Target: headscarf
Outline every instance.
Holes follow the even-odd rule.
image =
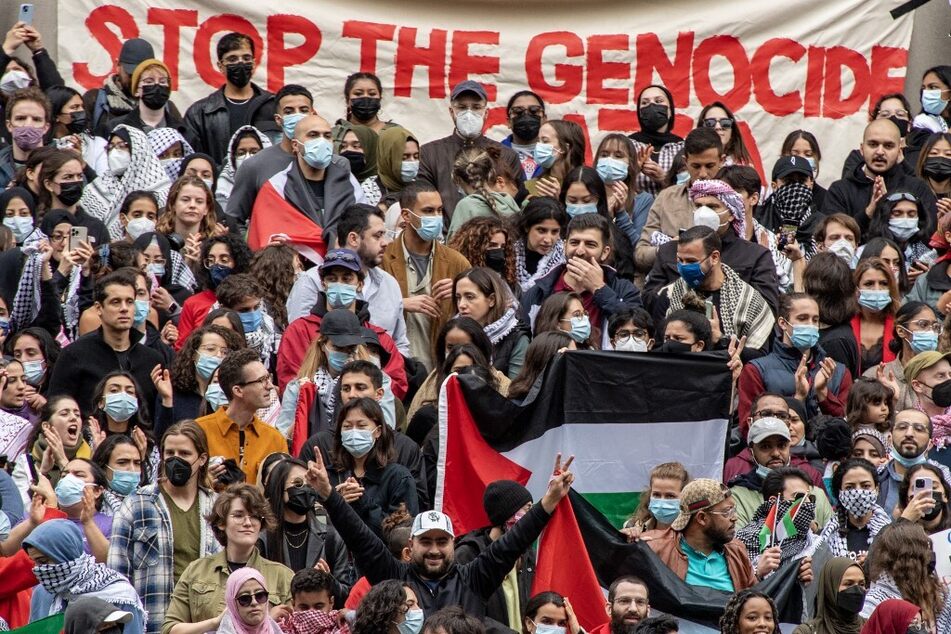
[[[185,288],[193,292],[197,288],[197,283],[192,272],[186,264],[179,252],[173,251],[166,237],[160,233],[154,232],[148,232],[139,236],[133,243],[134,248],[142,252],[155,240],[166,262],[165,274],[158,280],[160,285],[171,292],[173,287]]]
[[[920,610],[916,605],[901,599],[887,599],[878,605],[862,629],[860,634],[904,634]]]
[[[672,133],[675,118],[674,107],[673,109],[674,101],[672,95],[668,89],[662,85],[652,84],[642,89],[638,96],[636,101],[638,113],[638,118],[640,130],[629,137],[634,141],[653,146],[656,155],[665,144],[682,142],[683,138]],[[649,88],[656,88],[662,91],[666,96],[670,105],[668,113],[668,128],[667,132],[652,132],[646,131],[640,121],[640,99],[642,94]]]
[[[823,567],[819,576],[819,588],[817,596],[817,609],[815,618],[806,623],[812,627],[813,634],[859,634],[862,627],[863,619],[856,614],[843,613],[838,607],[837,598],[841,581],[846,571],[853,566],[859,567],[852,559],[844,557],[835,557],[828,560]]]
[[[117,612],[116,607],[100,599],[93,597],[81,597],[69,603],[65,613],[65,634],[86,634],[97,631],[100,626],[105,623],[107,618]],[[130,622],[133,615],[127,612],[120,612],[121,616],[109,623],[125,624]]]
[[[52,236],[55,227],[60,224],[68,224],[72,226],[76,226],[76,222],[72,214],[62,209],[52,209],[46,212],[39,225],[40,230],[43,232],[45,238]]]
[[[34,198],[32,194],[28,189],[21,187],[13,187],[0,193],[0,218],[4,217],[6,208],[10,201],[16,198],[21,199],[29,209],[32,217],[36,219],[36,206]]]
[[[219,169],[213,158],[209,155],[201,152],[192,152],[184,157],[178,173],[178,178],[184,175],[190,163],[191,162],[197,159],[204,159],[211,165],[213,173],[212,177],[213,189],[219,174]]]
[[[157,128],[150,131],[147,136],[150,145],[154,154],[158,157],[176,143],[181,143],[184,157],[191,154],[195,151],[188,142],[175,128]],[[177,180],[183,158],[169,159],[162,163],[170,182]]]
[[[401,168],[406,141],[411,140],[417,140],[413,134],[401,126],[394,126],[383,130],[378,134],[378,143],[377,170],[380,180],[388,192],[400,192],[405,186],[401,177]]]
[[[263,575],[258,571],[250,567],[245,566],[230,574],[227,581],[225,591],[225,600],[227,612],[225,619],[229,617],[231,627],[236,634],[269,634],[273,632],[280,632],[277,623],[268,615],[268,605],[262,606],[266,617],[258,626],[252,626],[245,623],[240,618],[239,607],[236,600],[242,586],[249,580],[255,580],[267,591],[267,587]]]
[[[250,125],[245,125],[238,128],[232,136],[228,145],[228,150],[225,156],[224,163],[219,176],[217,177],[214,190],[216,199],[220,205],[225,206],[233,188],[236,168],[233,156],[238,140],[253,133],[261,145],[261,150],[271,147],[272,143],[270,139],[254,126]]]
[[[360,182],[377,175],[378,167],[378,156],[379,136],[373,129],[363,125],[355,124],[348,124],[348,131],[353,131],[357,137],[363,149],[364,153],[365,168],[359,173],[354,175],[357,179]],[[402,155],[399,160],[402,161]]]
[[[776,190],[771,197],[773,206],[778,215],[784,223],[799,225],[811,214],[813,198],[813,190],[802,183],[788,183]]]
[[[123,229],[118,219],[120,208],[127,195],[132,191],[141,190],[154,192],[159,203],[160,208],[164,207],[170,185],[169,177],[153,150],[145,133],[133,127],[122,124],[117,126],[110,136],[128,137],[131,153],[131,163],[122,175],[118,177],[110,172],[103,173],[84,189],[80,204],[86,211],[106,224],[112,240],[122,239]]]
[[[729,210],[733,218],[731,222],[733,228],[737,235],[744,239],[746,235],[745,228],[746,224],[745,215],[745,208],[742,198],[724,181],[711,179],[712,180],[699,180],[694,182],[689,191],[690,199],[694,201],[701,197],[712,196],[721,201]]]

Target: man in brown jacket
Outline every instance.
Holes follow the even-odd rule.
[[[440,194],[434,186],[418,182],[405,187],[400,194],[401,219],[406,225],[399,237],[386,247],[381,267],[396,279],[401,289],[411,355],[424,364],[428,372],[433,369],[432,344],[439,330],[452,316],[451,296],[454,276],[470,268],[468,260],[455,250],[440,243],[443,226],[443,207]]]
[[[704,586],[729,592],[736,592],[755,585],[757,578],[743,543],[735,538],[736,508],[729,489],[720,482],[710,479],[696,479],[683,488],[680,499],[680,513],[668,529],[649,531],[640,537],[658,556],[664,564],[690,585]]]

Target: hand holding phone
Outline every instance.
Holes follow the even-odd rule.
[[[17,21],[29,26],[32,26],[33,22],[34,6],[32,3],[25,3],[20,5],[19,15]]]
[[[33,486],[37,485],[39,481],[38,471],[37,471],[33,457],[30,453],[26,453],[25,456],[30,477],[30,481]]]
[[[68,248],[70,251],[74,251],[79,248],[80,244],[83,242],[88,242],[88,228],[81,226],[75,226],[70,229],[70,234]]]

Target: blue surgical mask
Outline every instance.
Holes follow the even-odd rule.
[[[248,312],[238,313],[245,333],[249,333],[257,331],[260,327],[263,320],[261,309],[259,308]]]
[[[949,101],[941,98],[942,92],[940,89],[929,89],[922,91],[921,100],[922,109],[927,113],[933,115],[940,115],[947,108]]]
[[[812,157],[805,157],[807,162],[810,166],[811,169],[813,173],[813,175],[815,175],[817,171],[817,164],[816,160]]]
[[[330,142],[323,138],[312,139],[303,144],[303,148],[302,155],[305,162],[311,167],[315,169],[325,169],[330,163],[332,159],[332,147]]]
[[[537,142],[533,150],[533,158],[537,164],[546,169],[551,167],[554,163],[556,158],[553,144]]]
[[[773,471],[770,468],[757,464],[756,469],[756,474],[762,478],[764,478]]]
[[[400,176],[403,183],[409,183],[417,179],[419,168],[419,161],[403,161],[401,164]]]
[[[139,472],[117,471],[113,470],[113,479],[110,483],[110,488],[117,493],[123,496],[127,496],[136,490],[140,483],[141,476]]]
[[[803,324],[792,325],[792,332],[790,335],[790,342],[792,346],[799,350],[804,351],[812,348],[818,343],[820,334],[818,326]]]
[[[352,430],[346,430],[341,432],[341,443],[344,449],[353,456],[357,458],[361,457],[370,452],[375,443],[375,439],[373,435],[373,430],[367,430],[356,429]]]
[[[689,171],[678,172],[675,182],[678,185],[680,185],[688,182],[690,178]]]
[[[598,159],[596,170],[604,183],[611,183],[625,180],[628,175],[628,164],[624,161],[611,157],[603,157]]]
[[[55,488],[55,492],[58,502],[61,507],[70,507],[78,503],[82,500],[83,493],[87,483],[70,473],[61,477]]]
[[[157,278],[161,279],[165,275],[166,269],[164,263],[150,263],[148,266],[150,272]]]
[[[892,449],[890,453],[892,458],[898,463],[907,469],[919,464],[926,463],[927,459],[924,453],[912,458],[906,458],[900,455],[897,450]]]
[[[894,236],[900,241],[905,241],[919,231],[918,218],[891,218],[888,223],[889,229]]]
[[[398,628],[399,634],[418,634],[421,630],[424,620],[424,613],[422,609],[417,608],[408,610],[405,614],[405,620],[398,624]]]
[[[660,499],[650,498],[648,509],[658,522],[669,525],[677,518],[680,512],[680,501],[677,499]]]
[[[329,283],[326,288],[326,294],[329,305],[333,308],[343,308],[348,307],[355,301],[357,294],[357,288],[355,285],[342,283]]]
[[[293,113],[282,116],[282,128],[285,135],[288,139],[294,139],[294,132],[297,124],[305,115],[301,113]]]
[[[4,226],[8,227],[13,233],[17,243],[21,243],[32,233],[34,226],[33,218],[29,216],[24,217],[16,216],[14,217],[4,217],[3,222]]]
[[[35,387],[41,383],[46,371],[46,363],[42,360],[33,360],[31,361],[23,361],[22,364],[24,371],[24,375],[26,382]]]
[[[214,264],[208,268],[209,279],[211,288],[215,290],[221,282],[232,273],[233,269],[230,267],[218,264]]]
[[[918,331],[912,333],[912,338],[909,345],[916,354],[923,352],[936,350],[938,343],[938,334],[930,331]]]
[[[218,357],[200,353],[196,364],[196,369],[199,375],[206,381],[210,380],[214,372],[220,364],[222,359]]]
[[[571,317],[571,329],[569,333],[570,337],[578,343],[582,343],[587,341],[591,334],[591,326],[589,317],[585,315],[578,317]]]
[[[8,337],[11,331],[11,327],[10,320],[6,318],[0,318],[0,336]]]
[[[104,405],[103,410],[109,418],[117,422],[125,422],[138,412],[138,402],[136,398],[125,392],[118,392],[111,394],[107,394],[104,399]]]
[[[336,372],[340,372],[349,361],[351,356],[349,353],[335,350],[327,350],[328,365]]]
[[[881,290],[861,289],[858,300],[859,305],[872,311],[879,312],[889,305],[893,301],[888,290]]]
[[[218,383],[214,383],[209,385],[205,392],[204,397],[207,403],[215,410],[228,404],[228,399]]]
[[[597,203],[588,203],[580,204],[568,203],[566,206],[566,211],[569,217],[573,218],[582,214],[597,213],[598,211]]]
[[[420,216],[412,212],[414,216],[420,219],[420,228],[414,228],[419,238],[425,241],[434,241],[441,235],[443,227],[443,219],[442,215],[430,216]]]
[[[696,262],[687,264],[679,263],[677,265],[678,272],[689,288],[694,289],[698,288],[705,280],[707,273],[702,270],[701,262]]]
[[[139,326],[144,323],[149,314],[150,306],[149,302],[146,300],[135,300],[134,325]]]

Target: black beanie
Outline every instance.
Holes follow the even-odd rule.
[[[516,482],[508,480],[499,480],[488,484],[483,497],[483,505],[492,526],[501,526],[520,509],[532,500],[532,496],[524,486]]]

